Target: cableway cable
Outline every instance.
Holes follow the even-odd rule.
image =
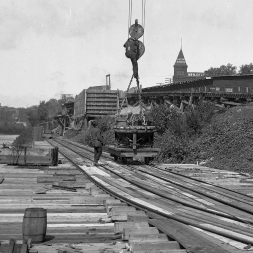
[[[145,32],[145,12],[146,4],[146,0],[142,0],[142,25]],[[143,45],[144,43],[144,33],[143,35]]]
[[[129,37],[129,29],[131,25],[132,20],[131,22],[132,19],[132,0],[129,0],[129,8],[128,23],[128,32],[127,30],[128,34],[128,39]]]

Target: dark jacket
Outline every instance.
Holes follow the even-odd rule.
[[[99,128],[95,127],[93,127],[90,131],[92,138],[93,142],[93,146],[96,147],[102,147],[103,143],[103,139]]]

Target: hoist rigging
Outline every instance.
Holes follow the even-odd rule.
[[[128,26],[128,38],[124,45],[126,51],[125,52],[125,56],[131,60],[133,70],[133,74],[130,81],[126,94],[127,94],[132,82],[133,78],[137,79],[136,80],[137,85],[138,99],[140,110],[140,117],[142,120],[142,124],[145,125],[146,123],[142,104],[141,99],[141,93],[139,81],[138,66],[138,62],[137,62],[144,53],[145,52],[144,39],[144,35],[145,17],[145,12],[146,0],[142,0],[142,26],[139,24],[137,19],[135,20],[135,24],[131,25],[132,17],[132,0],[129,0],[129,5]],[[122,103],[120,108],[120,112],[121,110],[124,103],[124,102],[128,100],[125,98]],[[143,43],[139,40],[142,36],[143,38]]]
[[[141,99],[141,91],[139,82],[138,65],[138,61],[145,51],[144,42],[145,12],[145,8],[146,0],[142,0],[142,25],[138,24],[137,18],[132,26],[131,24],[132,14],[132,0],[129,0],[128,32],[128,38],[124,45],[125,49],[125,56],[131,60],[133,71],[126,93],[124,100],[122,102],[117,115],[114,127],[113,126],[115,137],[115,145],[108,146],[108,151],[115,160],[121,159],[123,163],[126,163],[128,158],[137,159],[142,159],[148,164],[161,150],[153,147],[154,141],[154,133],[156,130],[155,126],[150,125],[150,122],[146,122],[144,111],[145,107]],[[130,88],[132,81],[134,78],[136,79],[138,96],[138,106],[130,106],[127,101],[127,94]],[[126,101],[127,108],[121,109]],[[143,42],[139,40],[143,36]]]
[[[131,25],[132,21],[132,6],[133,8],[132,0],[129,0],[129,10],[128,21],[127,34],[129,39],[129,29]],[[145,17],[146,13],[145,10],[146,4],[146,0],[142,0],[142,26],[145,30]],[[143,36],[143,45],[144,43],[144,34]]]

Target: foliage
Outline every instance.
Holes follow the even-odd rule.
[[[252,151],[253,139],[253,106],[245,106],[243,107],[237,107],[231,108],[220,114],[215,115],[212,119],[209,125],[206,126],[202,134],[195,140],[191,142],[191,149],[189,155],[185,160],[187,162],[191,162],[202,161],[208,166],[220,169],[227,169],[242,172],[247,172],[252,173],[251,171],[253,163],[253,155]]]
[[[171,108],[166,104],[161,104],[161,105],[153,107],[150,112],[147,119],[152,122],[152,124],[156,127],[158,134],[162,135],[168,128],[172,128],[176,130],[176,131],[180,131],[181,127],[181,124],[180,119],[181,119],[180,115],[175,109]],[[171,126],[174,125],[176,126]]]
[[[196,163],[197,161],[208,166],[219,169],[227,169],[239,172],[243,172],[252,173],[253,157],[252,149],[253,143],[253,106],[248,106],[236,107],[219,111],[219,113],[215,113],[214,104],[202,101],[194,108],[188,108],[182,115],[175,117],[171,117],[172,113],[168,110],[165,118],[169,117],[170,121],[166,125],[166,130],[161,133],[157,133],[155,137],[155,147],[161,148],[161,152],[157,158],[158,161],[164,161],[172,163]],[[160,106],[156,108],[157,115],[162,115],[158,110],[164,110],[164,106]],[[158,117],[160,123],[163,120]],[[180,131],[178,129],[180,124]]]
[[[214,105],[210,102],[200,101],[196,106],[192,107],[188,107],[184,113],[178,111],[165,105],[161,105],[153,109],[150,114],[152,119],[155,120],[154,124],[159,127],[159,124],[163,124],[163,131],[158,131],[155,140],[155,146],[161,148],[161,151],[157,159],[160,161],[178,162],[183,162],[188,158],[191,151],[191,144],[192,140],[196,139],[198,135],[202,133],[203,128],[210,123],[215,111]]]
[[[115,142],[113,127],[115,119],[111,117],[103,117],[99,118],[96,118],[95,120],[101,132],[103,139],[104,148],[106,149],[106,146],[114,144],[114,140]],[[91,146],[92,148],[93,144],[93,141],[90,132],[90,128],[84,130],[79,132],[76,136],[71,137],[72,140],[79,142],[85,145]]]
[[[238,71],[237,72],[237,67],[232,65],[233,64],[228,63],[227,65],[222,65],[219,67],[212,67],[205,71],[204,70],[205,76],[216,76],[233,75],[244,75],[253,74],[253,65],[252,63],[246,64],[244,64],[240,66]]]
[[[106,116],[104,117],[96,118],[95,121],[97,123],[98,127],[100,130],[102,134],[107,131],[111,129],[113,126],[115,119],[111,117],[106,117]]]
[[[161,135],[156,135],[155,138],[155,145],[153,146],[161,148],[161,151],[156,159],[159,161],[164,161],[172,163],[179,163],[183,162],[185,158],[188,154],[188,148],[189,150],[188,143],[188,138],[181,136],[174,135],[169,129]]]
[[[196,134],[200,133],[204,126],[210,122],[215,113],[215,108],[213,104],[213,103],[210,102],[200,101],[197,105],[196,107],[189,107],[186,109],[185,116],[186,124],[188,128],[189,132],[187,133],[192,134]]]
[[[35,126],[39,121],[39,116],[38,118],[37,110],[38,106],[33,106],[29,107],[26,109],[27,111],[28,120],[31,126]]]
[[[251,63],[249,64],[245,64],[240,66],[238,73],[240,75],[242,75],[253,74],[253,64]]]
[[[0,133],[3,134],[20,134],[24,132],[26,128],[23,124],[17,124],[19,123],[4,121],[6,122],[0,122]]]
[[[32,128],[25,128],[25,129],[16,139],[13,143],[13,144],[15,147],[19,147],[24,145],[28,145],[31,144],[33,138],[32,134],[33,132]]]
[[[215,76],[232,75],[236,75],[237,73],[237,67],[232,65],[233,64],[228,63],[227,65],[222,65],[219,67],[212,67],[205,71],[204,70],[205,76]]]
[[[40,123],[41,122],[48,121],[48,109],[45,101],[41,101],[38,107],[37,108],[38,119]]]
[[[62,100],[50,99],[50,100],[46,102],[47,111],[47,115],[48,119],[52,120],[55,116],[61,112],[61,104],[63,103]]]
[[[38,106],[32,106],[26,109],[27,114],[29,122],[31,126],[35,126],[40,123],[45,122],[46,122],[53,119],[55,116],[61,112],[61,108],[62,100],[51,99],[47,102],[43,101],[42,100]]]

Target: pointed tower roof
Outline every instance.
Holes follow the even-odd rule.
[[[177,67],[184,66],[188,67],[186,63],[186,61],[183,54],[182,49],[183,48],[181,48],[177,58],[174,66],[179,66]]]

